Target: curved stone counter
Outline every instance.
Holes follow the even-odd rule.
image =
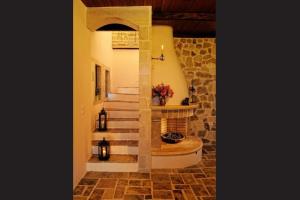
[[[190,166],[195,165],[201,161],[202,157],[202,148],[203,144],[200,138],[194,137],[190,137],[185,140],[179,143],[175,144],[165,144],[165,143],[161,145],[161,148],[152,148],[152,168],[182,168]]]
[[[200,138],[194,136],[190,136],[181,142],[175,144],[171,144],[163,143],[162,144],[160,148],[152,148],[152,155],[157,156],[179,155],[189,154],[194,153],[201,149],[203,145],[203,143]]]

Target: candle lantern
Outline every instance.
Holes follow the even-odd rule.
[[[104,109],[103,107],[101,111],[99,114],[99,119],[98,123],[99,122],[98,126],[98,130],[101,131],[106,131],[107,129],[107,114],[105,110]]]
[[[103,138],[103,140],[98,142],[98,156],[99,160],[108,160],[110,156],[110,146],[109,142],[104,139],[106,138]]]

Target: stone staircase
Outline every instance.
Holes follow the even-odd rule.
[[[109,129],[105,132],[94,131],[93,135],[92,148],[93,155],[87,164],[87,171],[95,171],[118,172],[131,172],[138,171],[138,149],[139,127],[139,102],[138,100],[139,96],[138,87],[121,87],[117,89],[116,93],[110,93],[108,96],[108,100],[104,102],[104,107],[108,115],[107,127]],[[97,145],[99,141],[103,139],[104,136],[110,142],[111,148],[111,155],[109,161],[99,161],[97,155]]]

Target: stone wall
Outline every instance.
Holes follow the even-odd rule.
[[[195,114],[190,120],[188,125],[189,135],[199,136],[205,144],[216,142],[216,38],[174,38],[174,45],[176,53],[178,57],[188,85],[193,81],[196,90],[193,96],[193,100],[199,105],[195,112]]]

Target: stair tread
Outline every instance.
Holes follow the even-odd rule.
[[[119,108],[107,108],[104,110],[109,111],[140,111],[137,109],[133,109]]]
[[[109,140],[110,145],[113,146],[138,146],[138,140]],[[100,140],[93,140],[92,143],[93,146],[96,146]]]
[[[113,94],[114,96],[114,94],[119,95],[134,95],[138,96],[139,94],[125,93],[113,92],[109,94]]]
[[[138,133],[139,131],[139,129],[122,128],[110,128],[106,131],[101,131],[95,130],[95,133],[101,133],[99,134],[104,133]]]
[[[125,100],[106,100],[104,101],[105,103],[110,102],[116,102],[129,103],[139,103],[139,101],[135,101]]]
[[[131,155],[115,154],[111,154],[109,160],[105,161],[101,161],[99,160],[97,155],[94,155],[90,158],[88,162],[91,163],[136,163],[138,159],[138,155]]]
[[[134,86],[132,87],[117,87],[120,88],[139,88],[139,86]]]
[[[111,121],[139,121],[139,118],[131,118],[125,117],[127,118],[109,118],[106,120]]]

